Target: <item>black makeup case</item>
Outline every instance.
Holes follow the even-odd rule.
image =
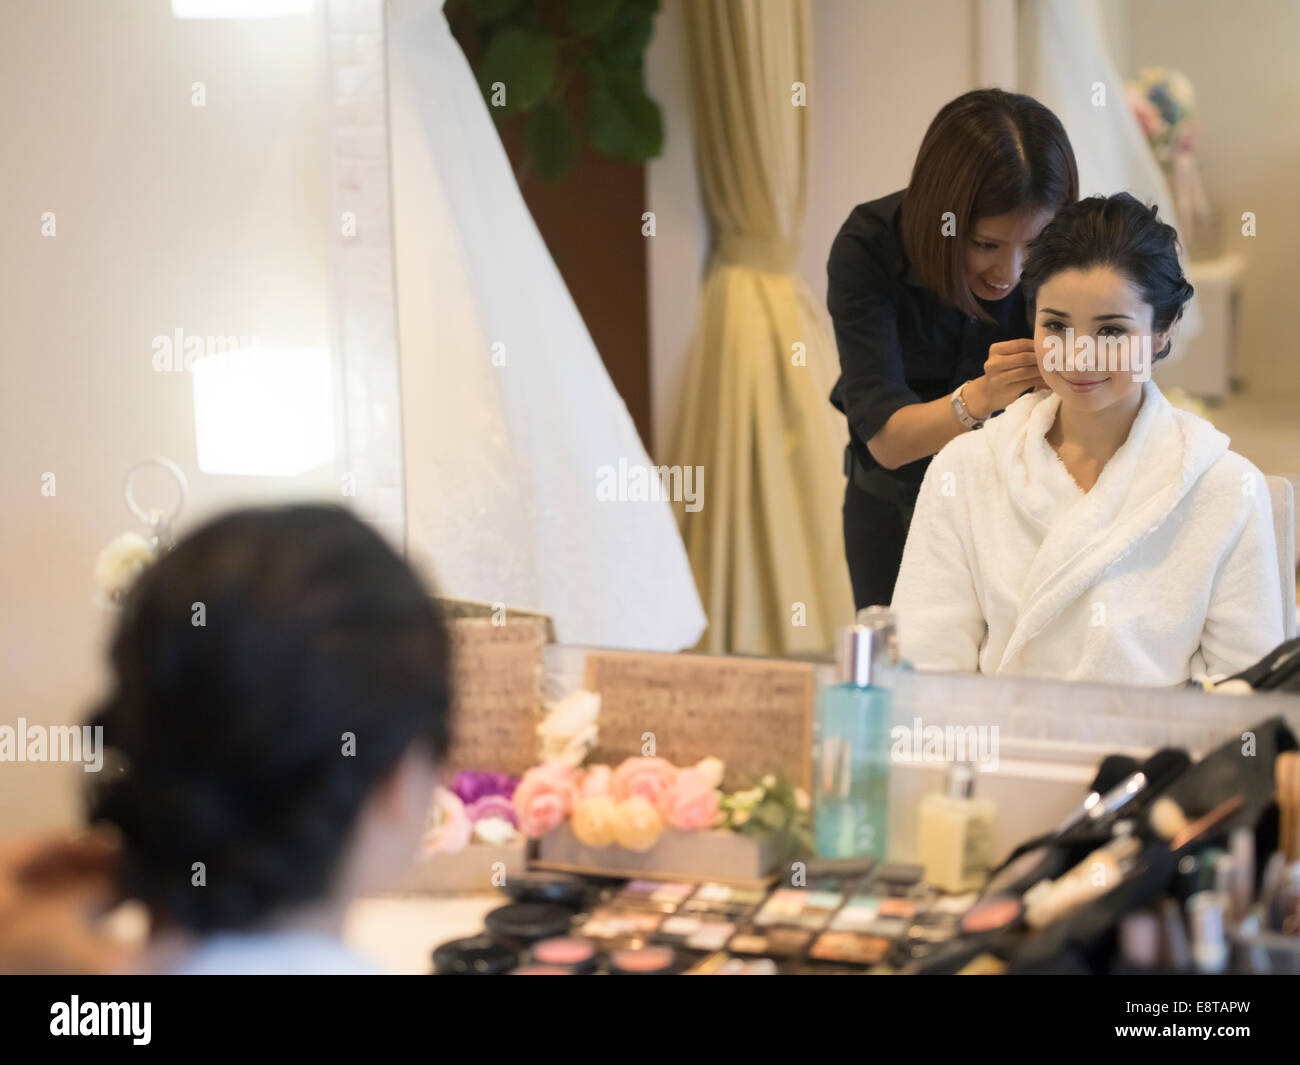
[[[1050,842],[1035,866],[999,892],[1018,896],[1041,879],[1059,877],[1112,838],[1115,820],[1128,820],[1142,848],[1133,872],[1115,889],[1035,932],[1022,920],[998,933],[964,937],[949,948],[906,969],[909,973],[955,973],[976,954],[987,953],[1004,960],[1012,974],[1098,974],[1118,971],[1117,926],[1125,914],[1152,906],[1163,896],[1181,897],[1190,889],[1180,880],[1179,863],[1184,856],[1225,840],[1234,828],[1247,825],[1256,831],[1256,876],[1277,842],[1277,805],[1275,799],[1274,761],[1280,752],[1297,749],[1297,740],[1282,718],[1272,718],[1231,739],[1157,789],[1144,793],[1109,819],[1070,830]],[[1193,822],[1236,794],[1243,798],[1236,810],[1176,852],[1147,826],[1150,807],[1162,794],[1174,800]]]

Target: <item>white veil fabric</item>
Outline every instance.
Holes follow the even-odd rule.
[[[1108,54],[1096,0],[1019,0],[1019,88],[1051,109],[1058,116],[1071,142],[1078,165],[1081,197],[1127,191],[1145,203],[1156,203],[1160,219],[1178,228],[1178,217],[1170,187],[1127,101],[1123,78]],[[1201,332],[1200,315],[1195,298],[1187,305],[1176,328],[1180,337],[1189,338]],[[1098,83],[1105,85],[1105,104],[1094,103],[1093,86]]]
[[[558,639],[567,643],[674,651],[696,644],[706,621],[675,519],[667,501],[602,500],[598,487],[611,471],[650,467],[650,460],[522,197],[486,103],[436,0],[388,0],[386,7],[405,466],[408,558],[430,572],[441,594],[544,611],[553,617]]]

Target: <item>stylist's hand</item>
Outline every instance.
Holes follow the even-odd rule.
[[[130,952],[101,933],[96,920],[117,901],[119,893],[117,878],[118,848],[112,840],[89,834],[76,836],[54,833],[40,836],[0,839],[0,973],[97,973],[123,971],[131,961]]]
[[[991,345],[982,376],[971,381],[963,392],[963,400],[974,416],[985,420],[994,412],[1003,409],[1029,388],[1047,388],[1039,372],[1035,342],[1031,337],[1004,341]]]

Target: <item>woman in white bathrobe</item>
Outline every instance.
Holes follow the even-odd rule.
[[[1257,662],[1284,636],[1269,495],[1263,476],[1250,462],[1228,449],[1228,438],[1200,417],[1172,407],[1149,376],[1151,358],[1168,354],[1170,332],[1192,292],[1178,264],[1175,231],[1129,194],[1086,199],[1061,211],[1033,243],[1021,278],[1043,378],[1049,387],[1021,397],[980,429],[957,437],[937,454],[924,479],[907,540],[894,599],[902,655],[918,668],[1016,674],[1145,685],[1177,685],[1191,678],[1227,676]],[[1100,342],[1123,339],[1129,351],[1106,350]]]

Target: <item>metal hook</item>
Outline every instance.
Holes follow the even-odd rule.
[[[173,545],[171,530],[172,524],[182,511],[188,498],[188,482],[182,470],[170,459],[159,455],[138,463],[127,472],[124,481],[124,493],[127,505],[134,515],[153,532],[151,545],[155,550],[168,549]],[[136,500],[133,484],[135,475],[148,466],[156,466],[168,472],[177,483],[178,495],[175,507],[169,512],[157,506],[147,510]]]

